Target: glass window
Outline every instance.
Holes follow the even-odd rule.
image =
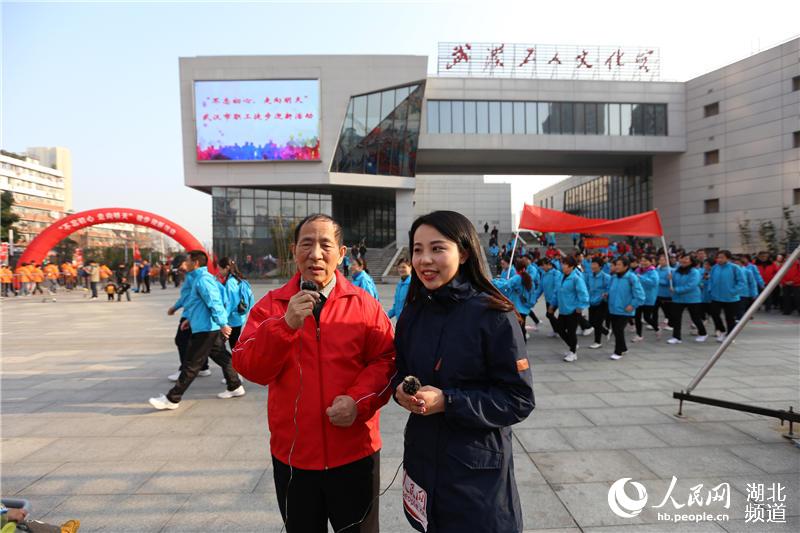
[[[343,131],[347,131],[353,129],[353,116],[354,100],[352,97],[349,102],[343,126]]]
[[[485,101],[478,101],[477,104],[477,134],[489,134],[489,128],[488,113],[489,103]]]
[[[610,104],[597,104],[598,120],[598,134],[602,135],[606,135],[610,134],[609,106]]]
[[[242,198],[240,202],[240,215],[245,216],[254,216],[254,200],[251,198]]]
[[[666,112],[666,105],[660,104],[655,106],[655,134],[663,136],[667,135]]]
[[[621,123],[620,127],[621,135],[633,135],[632,128],[632,118],[631,114],[632,110],[632,104],[620,104],[620,111]]]
[[[439,101],[435,101],[429,100],[428,103],[427,126],[427,130],[429,134],[439,134]]]
[[[389,116],[395,107],[395,90],[388,90],[381,93],[381,109],[380,116],[381,120],[382,120]]]
[[[535,134],[538,132],[537,123],[536,113],[537,109],[537,104],[534,102],[525,102],[526,128],[526,134]]]
[[[367,118],[367,96],[360,96],[353,99],[353,126],[355,130],[355,134],[361,137],[366,136],[367,130],[366,124]]]
[[[598,128],[599,121],[598,118],[598,104],[594,103],[587,103],[585,106],[585,133],[591,135],[595,135],[599,133]]]
[[[268,214],[271,218],[280,214],[280,199],[270,198],[268,201]]]
[[[494,134],[501,133],[501,106],[499,101],[493,101],[489,103],[489,133]]]
[[[656,126],[655,105],[651,104],[647,104],[639,107],[644,107],[644,135],[656,135]]]
[[[633,104],[631,114],[632,118],[632,122],[631,127],[632,135],[644,135],[644,104]]]
[[[526,132],[525,125],[526,121],[525,114],[525,102],[513,102],[513,119],[514,123],[513,132],[515,134],[525,134]]]
[[[308,203],[306,199],[302,199],[296,198],[294,204],[294,218],[304,218],[309,214],[307,210],[308,208]]]
[[[443,134],[448,134],[452,133],[452,122],[451,105],[451,101],[439,101],[439,132]]]
[[[381,93],[373,93],[368,95],[367,96],[367,110],[366,129],[367,133],[371,132],[378,124],[381,118],[380,114],[381,106]]]
[[[396,105],[400,105],[404,99],[408,97],[409,93],[417,88],[417,86],[405,87],[400,87],[395,90],[395,99]]]
[[[468,134],[473,134],[477,132],[477,122],[476,101],[464,101],[464,132]]]
[[[514,134],[513,123],[513,102],[501,102],[501,133],[506,134]]]
[[[548,103],[542,102],[537,103],[537,122],[541,126],[537,128],[537,133],[550,133],[549,126],[549,116],[550,108]]]
[[[608,105],[608,120],[609,128],[608,130],[610,135],[621,135],[620,122],[620,104],[612,103]]]
[[[585,119],[584,121],[585,113],[585,106],[588,104],[580,103],[574,103],[574,132],[577,134],[585,134]]]
[[[574,129],[574,104],[567,102],[561,102],[561,123],[562,127],[561,134],[573,134],[575,130]]]
[[[455,134],[464,134],[464,102],[460,101],[453,101],[451,105],[452,107],[452,132]]]
[[[268,214],[267,198],[256,198],[254,202],[254,213],[256,217],[266,217]]]

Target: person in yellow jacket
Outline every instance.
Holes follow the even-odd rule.
[[[0,284],[2,292],[0,293],[2,297],[8,297],[9,293],[13,292],[16,297],[17,293],[13,283],[14,277],[13,271],[4,263],[0,268]]]

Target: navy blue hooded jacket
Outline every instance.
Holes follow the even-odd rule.
[[[512,432],[510,426],[525,419],[535,406],[531,374],[521,330],[515,314],[489,308],[486,295],[477,292],[470,283],[459,277],[432,293],[424,289],[416,301],[407,304],[398,322],[395,339],[397,371],[393,384],[395,388],[404,377],[414,374],[423,384],[442,389],[445,397],[445,412],[426,416],[410,414],[405,430],[404,449],[405,487],[424,490],[427,498],[416,498],[417,506],[423,500],[428,533],[501,532],[518,532],[523,530],[521,508],[513,471]],[[404,510],[411,525],[419,531],[424,531],[421,522],[414,518],[413,501],[409,504],[404,497]]]

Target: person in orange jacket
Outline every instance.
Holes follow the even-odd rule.
[[[40,265],[31,264],[30,273],[31,282],[33,286],[32,295],[38,291],[39,294],[44,294],[41,285],[44,280],[44,273]]]
[[[111,278],[113,274],[107,265],[103,264],[100,267],[100,281],[104,286],[106,282]]]
[[[76,273],[70,263],[65,261],[61,266],[61,272],[64,277],[65,285],[66,290],[72,290],[75,285],[75,279]]]
[[[48,285],[48,291],[53,298],[53,301],[55,301],[55,295],[57,291],[58,286],[59,270],[55,264],[47,262],[45,265],[43,270],[46,281]]]
[[[27,262],[22,264],[17,266],[15,272],[16,281],[19,285],[22,295],[25,296],[30,293],[30,276]]]
[[[17,292],[13,285],[14,276],[13,272],[7,264],[3,264],[0,268],[0,283],[2,288],[1,297],[8,297],[10,292],[13,292],[15,296],[17,296]]]

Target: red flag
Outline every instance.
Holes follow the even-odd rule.
[[[573,215],[559,211],[530,205],[525,205],[518,228],[545,232],[568,233],[583,233],[601,235],[662,236],[663,231],[657,211],[650,211],[615,220],[599,219],[590,219]]]
[[[133,244],[133,257],[134,261],[141,261],[142,257],[139,249],[135,241]]]

